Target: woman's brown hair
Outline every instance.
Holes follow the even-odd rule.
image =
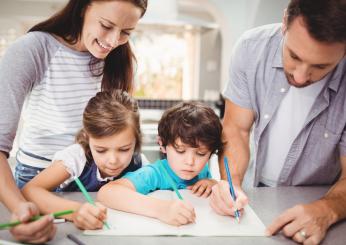
[[[71,44],[77,43],[81,36],[84,19],[84,14],[87,6],[94,1],[108,1],[106,0],[69,0],[66,6],[60,11],[48,19],[36,25],[29,30],[29,32],[36,31],[48,32],[49,33],[54,34],[62,38],[67,42]],[[134,71],[133,64],[135,57],[128,42],[112,50],[108,55],[105,60],[103,71],[101,74],[93,74],[97,76],[103,75],[102,83],[101,87],[102,91],[114,89],[121,89],[128,92],[132,90],[133,78]],[[142,16],[145,14],[148,0],[108,0],[111,1],[124,1],[129,2],[142,10]],[[94,58],[90,63],[90,70],[92,70],[92,66],[100,60]]]
[[[114,90],[112,91],[107,91],[99,92],[92,98],[91,98],[86,107],[83,114],[83,129],[80,130],[76,137],[76,142],[82,146],[84,150],[88,160],[92,159],[89,143],[89,137],[100,138],[114,135],[121,132],[131,126],[136,140],[135,152],[140,152],[141,142],[140,119],[138,108],[138,105],[135,99],[132,98],[127,92],[120,90]]]

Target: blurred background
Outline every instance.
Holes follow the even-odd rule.
[[[203,101],[213,107],[218,115],[222,116],[223,103],[220,94],[228,79],[228,67],[233,45],[241,34],[248,29],[265,24],[281,22],[283,12],[289,1],[283,0],[149,0],[148,11],[131,37],[131,43],[136,55],[138,63],[136,74],[136,87],[135,96],[139,101],[141,112],[142,128],[144,136],[144,142],[143,151],[149,160],[153,161],[158,158],[159,153],[156,141],[157,123],[164,109],[182,100],[196,100]],[[67,0],[0,0],[0,58],[15,39],[24,34],[32,26],[50,16],[66,4]]]

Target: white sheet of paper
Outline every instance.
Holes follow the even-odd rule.
[[[107,222],[111,225],[111,230],[87,230],[83,233],[86,235],[102,235],[125,236],[159,236],[163,235],[182,236],[264,236],[265,226],[257,216],[250,206],[246,207],[239,223],[232,217],[219,215],[210,208],[208,199],[204,198],[200,198],[194,195],[188,190],[179,190],[184,199],[189,201],[194,206],[196,213],[196,223],[177,227],[166,224],[156,219],[134,214],[108,209],[107,214]],[[176,199],[175,193],[171,191],[164,191],[160,190],[149,194],[157,198],[168,200]]]

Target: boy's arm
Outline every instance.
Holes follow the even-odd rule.
[[[63,164],[59,161],[56,161],[50,166],[41,172],[36,176],[28,183],[24,187],[22,191],[24,196],[29,200],[35,203],[39,208],[42,213],[46,214],[62,210],[63,209],[70,209],[77,210],[81,205],[81,203],[69,200],[63,198],[58,196],[51,192],[53,190],[70,177],[70,175]],[[72,220],[72,215],[66,215],[67,220]]]

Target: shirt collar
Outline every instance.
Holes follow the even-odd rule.
[[[344,57],[334,69],[331,73],[332,73],[330,76],[329,85],[328,87],[334,91],[337,92],[340,86],[342,79],[342,75],[346,73],[346,58]]]
[[[176,184],[177,183],[181,183],[186,185],[187,186],[194,184],[198,179],[198,175],[194,177],[194,178],[190,180],[186,180],[182,179],[177,175],[174,172],[171,168],[167,160],[168,159],[162,159],[161,161],[166,169],[169,175],[172,177]]]
[[[101,174],[98,168],[97,168],[96,172],[97,180],[102,182],[107,181],[112,181],[115,177],[113,176],[102,178]]]
[[[273,57],[272,67],[275,68],[283,68],[283,60],[282,58],[283,54],[282,56],[283,51],[282,53],[283,47],[284,38],[281,34],[281,39],[279,44],[277,48]]]

